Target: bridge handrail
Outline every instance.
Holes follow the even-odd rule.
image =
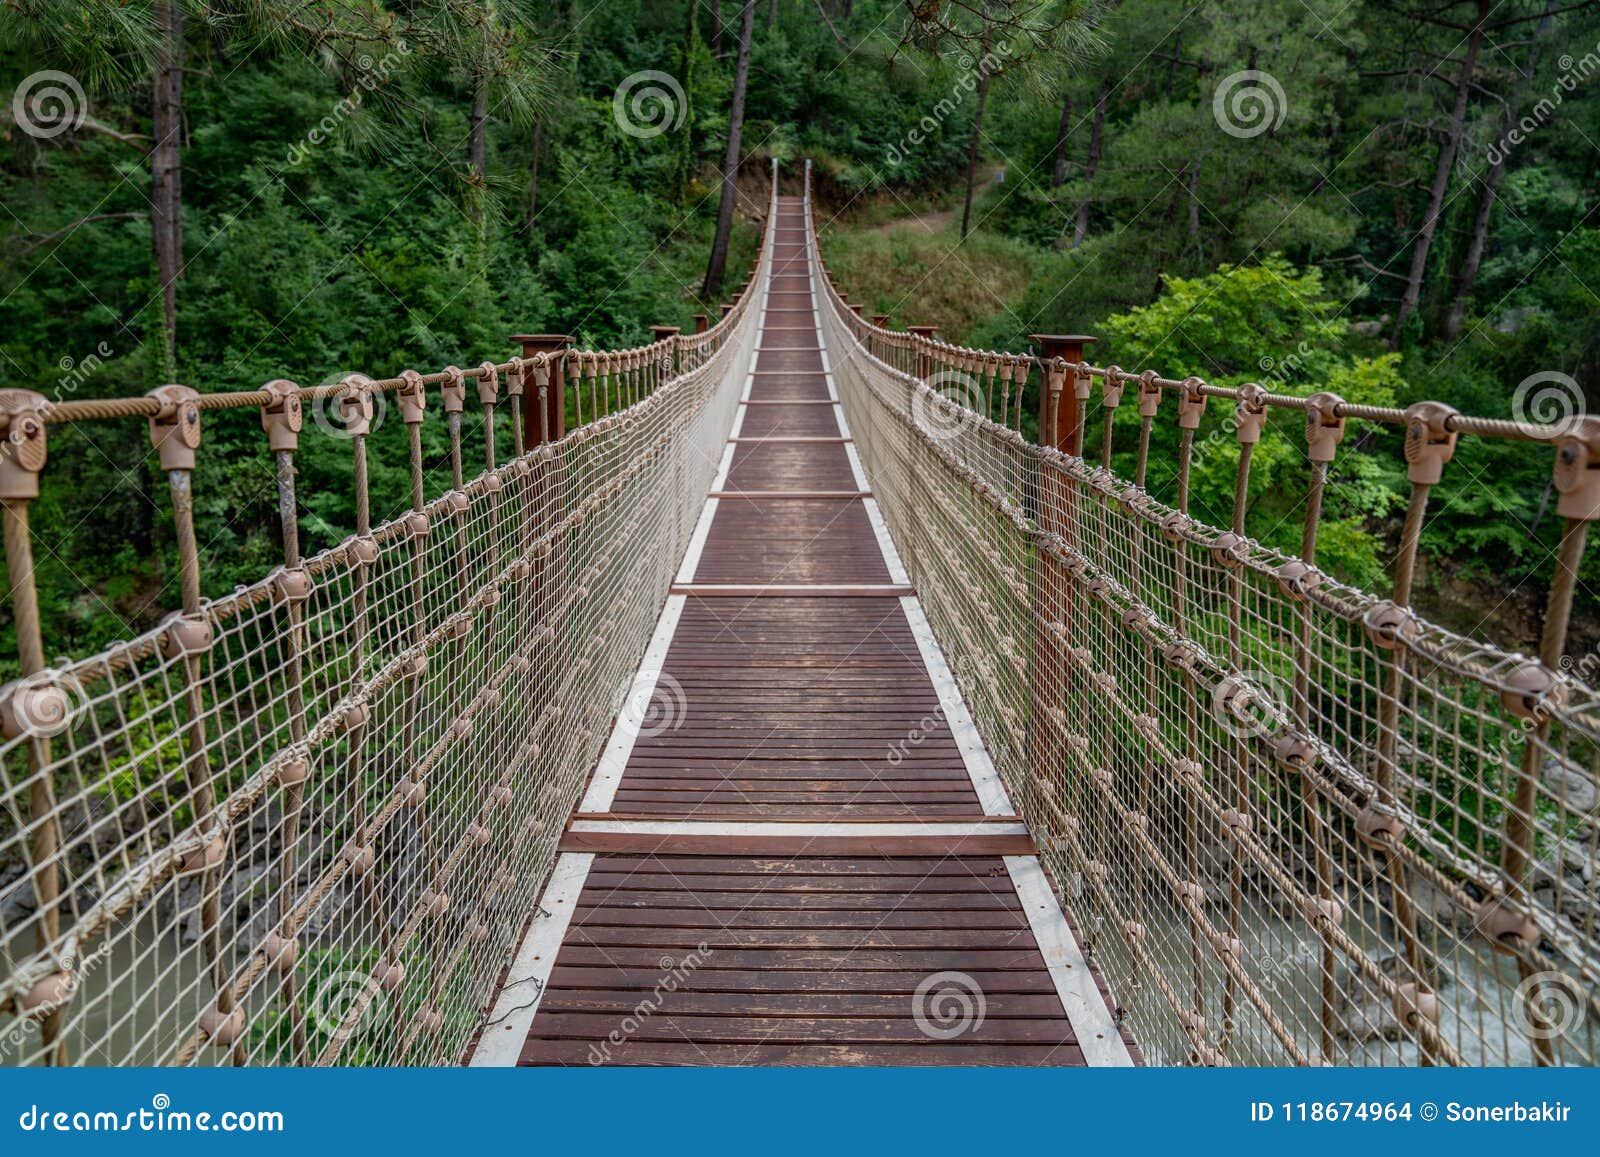
[[[890,529],[1000,771],[1035,835],[1147,1055],[1197,1063],[1393,1063],[1595,1063],[1600,1056],[1600,907],[1595,898],[1600,697],[1561,655],[1592,496],[1586,487],[1588,421],[1556,430],[1557,475],[1566,525],[1539,658],[1529,658],[1428,623],[1409,604],[1419,525],[1459,432],[1535,440],[1523,425],[1459,417],[1445,406],[1347,407],[1326,395],[1268,401],[1264,392],[1100,370],[1103,385],[1144,385],[1137,479],[1111,472],[1109,419],[1099,467],[1082,457],[1082,418],[1095,368],[1071,359],[974,351],[866,322],[825,272],[813,222],[810,239],[825,336],[852,431]],[[1405,423],[1412,494],[1392,598],[1339,582],[1315,565],[1320,496],[1346,418]],[[1306,413],[1312,478],[1301,554],[1272,551],[1243,533],[1252,452],[1269,404]],[[1208,526],[1188,513],[1186,481],[1206,396],[1240,402],[1238,483],[1231,531]],[[1150,431],[1164,391],[1179,393],[1178,502],[1170,506],[1144,490]],[[1021,435],[1018,401],[1028,373],[1039,374],[1041,446]],[[976,372],[983,388],[953,397],[941,375]]]
[[[357,374],[318,388],[278,380],[262,390],[209,395],[171,385],[146,398],[62,401],[0,391],[8,440],[0,450],[0,492],[22,677],[0,690],[0,1012],[0,1054],[6,1063],[457,1063],[554,859],[555,838],[599,752],[594,737],[618,707],[606,694],[637,667],[731,425],[759,312],[745,293],[713,328],[627,350],[556,352],[374,381]],[[70,422],[143,418],[169,484],[183,606],[158,626],[87,658],[46,663],[34,575],[30,507],[39,493],[47,427]],[[284,560],[271,574],[218,598],[205,597],[193,511],[203,412],[257,407],[275,464]],[[302,553],[295,458],[308,409],[326,402],[315,423],[351,442],[356,532],[316,554]],[[410,509],[383,523],[372,519],[368,440],[381,420],[380,401],[399,412],[409,444]],[[422,434],[430,393],[446,414],[451,484],[429,499]],[[501,374],[529,395],[513,408],[512,456],[501,461],[495,423]],[[469,477],[462,434],[470,387],[484,415],[483,470]],[[574,392],[582,424],[557,438],[545,403]],[[765,229],[755,275],[771,265],[774,238]]]

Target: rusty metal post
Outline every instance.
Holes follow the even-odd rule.
[[[201,433],[198,391],[179,385],[166,385],[150,392],[161,408],[149,421],[149,434],[169,483],[178,552],[182,613],[168,625],[161,647],[164,657],[183,661],[187,722],[184,741],[184,778],[193,793],[196,827],[207,825],[216,814],[216,797],[206,746],[203,660],[212,645],[213,630],[201,607],[200,561],[194,523],[192,480]],[[242,1010],[235,1008],[223,951],[221,927],[221,871],[230,850],[225,829],[184,867],[201,873],[201,938],[216,994],[215,1003],[200,1016],[207,1042],[229,1049],[235,1065],[246,1064]]]
[[[39,475],[48,459],[45,414],[50,404],[41,394],[20,390],[2,390],[0,400],[0,505],[3,509],[4,544],[22,679],[4,691],[5,734],[29,734],[29,820],[36,825],[29,848],[38,922],[35,939],[42,954],[52,948],[60,932],[61,869],[58,860],[61,838],[51,775],[51,737],[28,725],[29,718],[68,718],[72,703],[61,691],[37,680],[46,667],[29,517],[30,502],[39,496]],[[41,1019],[41,1040],[56,1047],[48,1054],[51,1064],[67,1063],[65,1045],[58,1040],[65,1012],[64,1001],[52,994],[43,996],[37,1007],[48,1009]]]
[[[539,391],[523,394],[523,425],[528,445],[548,440],[558,440],[566,434],[566,403],[564,391],[566,352],[575,339],[564,334],[513,334],[511,340],[521,344],[523,358],[532,359],[538,352],[550,355],[552,387],[542,396]],[[545,404],[542,413],[539,405],[541,401]]]
[[[264,942],[264,952],[269,964],[280,969],[291,1022],[291,1040],[297,1065],[309,1060],[307,1022],[293,964],[298,954],[296,915],[298,869],[297,856],[306,782],[309,778],[309,760],[301,759],[285,765],[279,774],[279,785],[283,793],[283,850],[281,860],[277,939]],[[261,408],[261,423],[275,461],[285,576],[298,571],[301,564],[294,480],[294,458],[304,418],[300,390],[294,382],[280,379],[265,384],[269,400]],[[291,744],[303,744],[307,733],[304,706],[301,611],[300,599],[293,597],[290,582],[279,583],[285,605],[284,676]]]

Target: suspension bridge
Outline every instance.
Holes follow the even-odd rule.
[[[577,351],[563,335],[521,335],[519,356],[474,367],[219,395],[173,385],[139,398],[59,401],[0,391],[0,498],[21,677],[0,692],[0,1056],[9,1064],[894,1065],[1596,1064],[1600,702],[1565,649],[1587,526],[1600,512],[1600,427],[1585,420],[1542,429],[1422,403],[1401,411],[1090,364],[1084,337],[1042,336],[1037,356],[968,349],[861,314],[822,265],[809,177],[775,168],[752,276],[715,321],[623,351]],[[51,432],[74,423],[143,422],[167,485],[181,599],[160,627],[91,656],[46,661],[30,516],[45,486]],[[1410,604],[1421,529],[1460,438],[1513,439],[1550,458],[1562,525],[1539,654],[1523,656],[1427,621]],[[282,565],[227,595],[208,597],[194,514],[211,425],[257,423],[281,518]],[[1340,454],[1384,452],[1398,438],[1411,498],[1386,594],[1356,588],[1316,566],[1323,493]],[[1303,549],[1291,557],[1245,535],[1254,448],[1278,425],[1304,456]],[[347,444],[356,533],[326,550],[302,553],[300,443],[314,436]],[[1189,515],[1189,474],[1200,447],[1238,460],[1231,527]],[[1173,505],[1145,488],[1157,423],[1179,430]],[[410,504],[374,517],[374,465],[408,471]],[[1111,470],[1123,409],[1139,416],[1133,477]]]

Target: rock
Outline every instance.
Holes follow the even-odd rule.
[[[1600,788],[1591,772],[1579,769],[1559,757],[1551,756],[1544,760],[1540,773],[1540,785],[1551,800],[1563,805],[1569,813],[1588,813],[1594,811],[1600,800]]]

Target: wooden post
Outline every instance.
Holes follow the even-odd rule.
[[[912,374],[919,379],[926,380],[931,374],[931,360],[915,342]],[[939,329],[937,325],[907,325],[905,330],[917,338],[932,339]]]
[[[650,326],[654,343],[671,340],[671,352],[668,360],[670,364],[670,374],[675,377],[680,371],[678,360],[678,344],[675,339],[681,331],[681,327],[657,324]]]
[[[872,324],[880,328],[888,328],[888,324],[890,320],[890,315],[881,313],[877,313],[872,316]]]
[[[525,388],[523,396],[523,420],[526,444],[533,445],[545,440],[557,441],[566,434],[565,378],[565,352],[575,339],[569,335],[555,334],[521,334],[512,336],[511,340],[521,344],[524,358],[531,358],[540,353],[563,356],[552,357],[543,423],[540,416],[538,390]]]
[[[1081,456],[1083,440],[1083,405],[1072,386],[1075,376],[1069,373],[1068,384],[1061,392],[1059,405],[1052,410],[1050,389],[1041,388],[1039,444]],[[1049,363],[1059,356],[1071,366],[1083,361],[1084,345],[1095,342],[1097,338],[1081,335],[1056,335],[1034,334],[1029,338],[1041,347],[1041,357]],[[1042,374],[1043,381],[1048,382],[1048,372]]]
[[[704,313],[695,313],[693,317],[694,326],[693,333],[698,334],[704,333],[708,326],[708,315]]]

